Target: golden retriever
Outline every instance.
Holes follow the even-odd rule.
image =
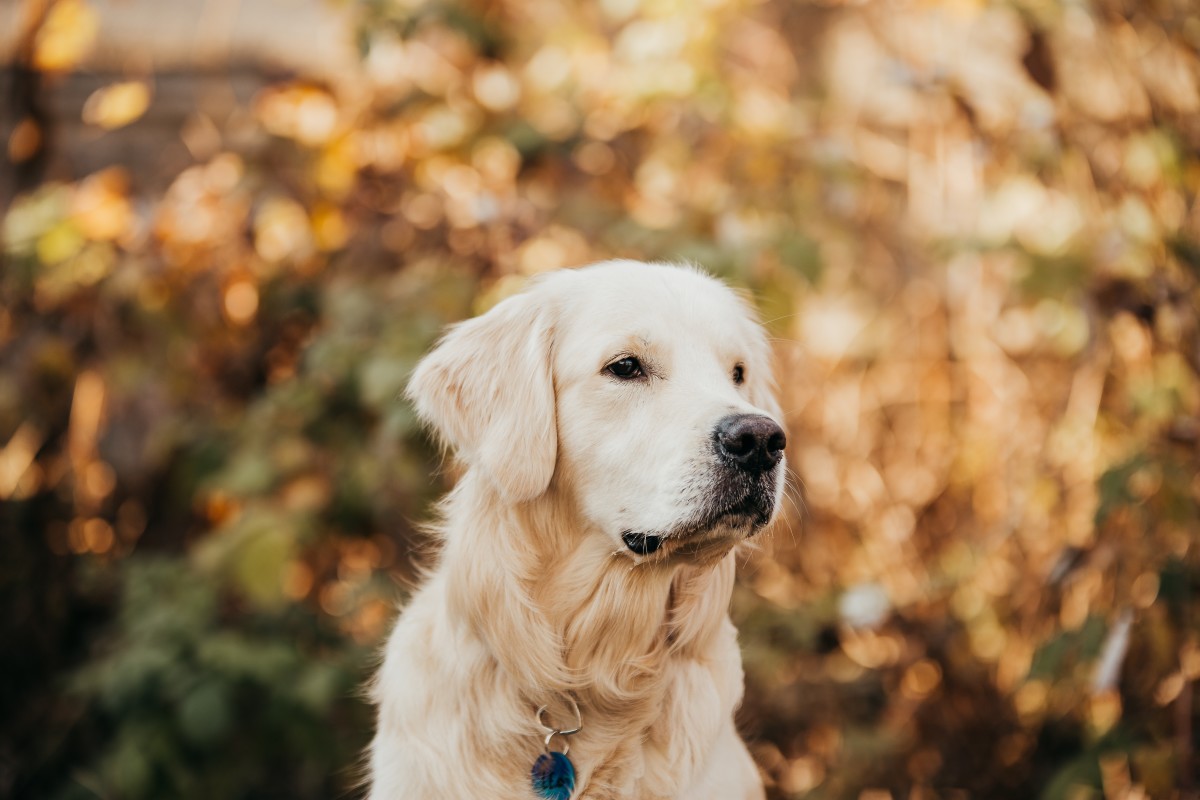
[[[761,778],[732,721],[744,689],[740,654],[728,610],[734,578],[734,549],[774,519],[785,483],[784,436],[770,378],[768,343],[749,306],[724,284],[690,267],[614,261],[546,274],[483,315],[453,327],[413,373],[407,393],[421,416],[457,454],[466,471],[441,506],[439,562],[404,610],[391,635],[371,693],[378,706],[378,727],[370,752],[370,800],[456,800],[618,799],[739,800],[763,797]]]

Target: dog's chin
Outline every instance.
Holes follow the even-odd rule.
[[[631,530],[623,531],[621,537],[626,549],[626,553],[639,562],[687,561],[694,563],[710,563],[720,559],[741,542],[752,537],[769,524],[774,509],[774,498],[765,499],[747,499],[722,509],[709,510],[697,519],[684,522],[664,533],[648,533]]]

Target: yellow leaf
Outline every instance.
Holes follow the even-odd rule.
[[[72,219],[85,236],[96,241],[118,239],[129,231],[134,221],[133,209],[127,197],[128,177],[125,171],[117,166],[93,174],[79,185],[71,204]]]
[[[37,240],[36,251],[40,262],[47,265],[61,263],[71,258],[79,253],[87,242],[79,230],[71,222],[63,221],[48,230]]]
[[[274,135],[293,139],[310,147],[320,146],[333,138],[339,125],[339,111],[334,98],[327,92],[317,87],[300,84],[293,84],[266,89],[255,101],[256,113],[266,129]]]
[[[266,262],[277,263],[289,258],[302,257],[310,254],[313,246],[312,232],[306,210],[294,201],[286,198],[272,198],[264,203],[255,220],[255,250]]]
[[[314,209],[312,216],[311,226],[317,247],[323,251],[329,251],[336,250],[344,246],[348,240],[351,232],[346,219],[337,206],[329,204],[323,204]]]
[[[146,111],[150,103],[151,93],[149,86],[143,81],[127,81],[110,85],[94,91],[84,104],[82,115],[84,122],[108,130],[113,130],[127,125],[141,117]]]
[[[33,60],[34,66],[40,70],[50,72],[68,71],[76,67],[90,51],[94,43],[99,25],[98,14],[82,0],[61,0],[52,6],[36,36]]]
[[[333,142],[323,150],[314,169],[314,176],[319,187],[325,192],[334,197],[343,197],[353,188],[357,175],[358,168],[355,149],[350,138],[344,137]]]

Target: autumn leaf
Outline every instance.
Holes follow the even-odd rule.
[[[83,107],[82,117],[84,122],[108,130],[114,130],[125,126],[139,119],[148,109],[152,96],[149,84],[142,81],[126,81],[112,84],[97,90],[90,95]]]
[[[100,22],[98,13],[84,0],[59,0],[51,6],[36,36],[33,57],[34,67],[47,72],[65,72],[76,68],[89,54],[94,46]]]

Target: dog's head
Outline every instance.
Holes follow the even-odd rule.
[[[785,481],[784,434],[769,372],[769,351],[763,331],[745,303],[724,284],[691,268],[620,261],[548,274],[481,316],[454,327],[415,371],[408,390],[419,414],[441,434],[470,468],[482,471],[508,503],[535,502],[549,491],[569,495],[589,528],[597,530],[632,558],[706,557],[723,552],[769,523],[777,512]]]

